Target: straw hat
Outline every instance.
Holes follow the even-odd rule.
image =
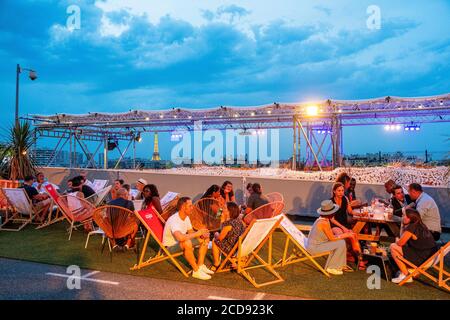
[[[321,202],[321,206],[318,210],[317,208],[317,213],[320,215],[325,216],[333,214],[341,208],[330,200],[325,200]]]

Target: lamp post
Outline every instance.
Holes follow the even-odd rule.
[[[27,71],[29,71],[29,78],[33,81],[37,79],[37,74],[34,70],[26,68],[21,68],[19,64],[17,64],[16,73],[16,95],[15,114],[15,122],[17,126],[19,123],[19,77],[22,70]]]

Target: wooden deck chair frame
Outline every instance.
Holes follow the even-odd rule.
[[[92,213],[95,209],[92,204],[84,199],[71,195],[65,195],[63,196],[62,196],[58,199],[57,204],[58,208],[63,215],[64,217],[70,225],[68,229],[69,236],[68,240],[70,241],[71,240],[71,236],[74,229],[77,230],[77,228],[86,223],[91,223],[92,225],[92,214],[91,216],[90,218],[82,220],[83,221],[75,221],[71,218],[70,213],[66,212],[66,208],[65,208],[60,204],[60,200],[64,198],[70,197],[74,197],[80,201],[92,206]],[[71,210],[68,208],[67,206],[67,210]]]
[[[137,264],[136,264],[129,270],[138,270],[144,267],[167,260],[170,260],[175,266],[185,277],[189,277],[189,273],[182,266],[176,258],[183,255],[183,251],[175,253],[170,253],[169,251],[162,243],[147,224],[136,211],[134,213],[144,226],[147,231],[143,246],[141,250],[139,259]],[[158,244],[159,248],[158,252],[153,256],[145,260],[145,257],[150,239],[151,237]],[[164,223],[164,219],[161,218],[159,214],[154,211],[159,219]]]
[[[98,207],[103,201],[110,192],[112,186],[110,185],[98,191],[94,194],[84,199],[90,202],[96,207]],[[92,202],[90,201],[93,200]]]
[[[398,259],[405,263],[407,267],[415,270],[409,273],[399,284],[401,286],[405,284],[409,279],[415,276],[423,275],[434,282],[440,287],[444,288],[450,291],[450,285],[446,283],[450,281],[450,273],[445,270],[445,265],[444,261],[445,257],[450,251],[450,241],[443,246],[434,254],[418,267],[400,255]],[[439,273],[437,278],[429,273],[428,271],[431,268]]]
[[[47,187],[44,187],[45,192],[49,195],[52,202],[50,206],[50,211],[48,215],[47,221],[44,222],[35,229],[41,229],[49,226],[53,224],[64,220],[65,218],[60,209],[57,203],[57,201],[52,194],[48,191]],[[56,206],[56,210],[55,215],[56,216],[52,217],[52,212],[55,206]]]
[[[296,240],[282,223],[284,221],[281,221],[278,229],[285,234],[286,238],[282,258],[272,265],[274,268],[283,267],[288,265],[306,261],[311,261],[314,266],[327,277],[331,277],[328,273],[316,260],[316,258],[329,256],[330,252],[325,252],[320,254],[314,255],[310,254],[303,245]],[[293,227],[297,229],[297,232],[302,232],[294,225]],[[288,219],[284,214],[282,219]]]
[[[229,253],[225,253],[221,249],[221,253],[225,255],[225,259],[221,263],[216,273],[230,271],[231,267],[227,267],[233,260],[237,260],[237,273],[240,274],[250,282],[254,287],[259,288],[269,285],[279,283],[284,281],[280,274],[275,270],[269,261],[266,261],[258,254],[267,242],[273,233],[278,227],[281,221],[281,217],[272,227],[266,236],[260,241],[255,250],[253,250],[249,256],[242,256],[242,244],[246,238],[255,223],[262,220],[269,220],[267,219],[253,220],[251,224],[246,229],[244,233],[240,236],[238,241]],[[275,277],[275,280],[260,283],[256,282],[256,279],[250,274],[250,270],[258,269],[259,268],[264,268]],[[255,265],[251,265],[251,262],[255,259],[260,263]],[[271,246],[270,241],[268,246]],[[274,219],[273,217],[268,219]]]
[[[36,209],[33,205],[26,192],[24,188],[1,188],[1,192],[6,199],[8,203],[5,213],[5,220],[0,226],[0,230],[7,231],[19,231],[23,229],[27,225],[32,223],[37,213]],[[13,190],[17,192],[22,192],[27,202],[26,204],[28,208],[27,210],[27,214],[24,215],[24,212],[19,211],[14,204],[14,202],[7,193],[8,190]],[[9,228],[5,227],[9,222],[16,223],[20,223],[20,226],[17,228]],[[9,212],[12,212],[12,215],[10,216]]]

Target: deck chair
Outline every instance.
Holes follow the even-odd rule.
[[[168,218],[172,215],[177,212],[177,203],[179,199],[180,195],[179,193],[168,191],[160,201],[162,206],[163,212],[161,216],[165,222]]]
[[[67,221],[69,222],[70,226],[68,230],[69,236],[68,240],[70,241],[73,230],[84,224],[90,224],[93,230],[92,221],[92,215],[95,208],[90,202],[78,197],[74,195],[70,195],[60,196],[57,200],[57,204],[59,209],[64,216]]]
[[[450,251],[450,241],[443,246],[433,255],[429,258],[423,263],[419,266],[415,265],[403,257],[399,256],[398,259],[405,263],[408,268],[414,270],[399,283],[400,286],[404,285],[411,277],[422,275],[428,278],[434,282],[440,287],[444,288],[450,291],[450,285],[447,283],[450,279],[450,273],[445,270],[445,265],[444,260],[446,256]],[[437,278],[429,273],[429,269],[436,271],[438,274]]]
[[[0,230],[11,231],[18,231],[22,230],[25,226],[31,223],[38,212],[36,208],[33,205],[26,192],[24,188],[2,188],[1,191],[8,203],[6,207],[5,220],[0,227]],[[20,225],[16,228],[5,227],[9,223],[16,223]]]
[[[277,192],[273,192],[265,195],[269,200],[271,202],[284,202],[284,198],[282,194]]]
[[[11,180],[0,180],[0,188],[18,188],[19,186],[19,181]],[[12,209],[9,204],[7,199],[1,191],[0,193],[0,210]]]
[[[101,189],[97,191],[96,192],[96,193],[84,199],[90,202],[96,207],[100,206],[103,202],[109,193],[112,187],[113,186],[108,186],[106,187]]]
[[[110,205],[106,205],[95,209],[92,215],[94,221],[104,233],[108,240],[109,248],[111,241],[126,237],[127,236],[134,231],[137,233],[138,227],[138,221],[135,216],[133,212],[123,207]],[[105,243],[106,242],[102,241],[103,244],[102,249],[102,253],[104,248]],[[110,256],[112,261],[112,251],[110,247]]]
[[[222,206],[219,201],[213,198],[203,198],[194,203],[193,211],[190,217],[191,222],[194,229],[198,230],[203,229],[207,229],[211,231],[215,231],[220,229],[222,215],[226,213],[227,208]],[[222,214],[218,215],[220,209],[222,209]]]
[[[269,218],[277,216],[281,214],[283,209],[284,209],[284,203],[282,202],[276,201],[264,205],[257,208],[251,212],[244,216],[244,221],[248,226],[253,220],[260,219]]]
[[[158,217],[157,212],[151,208],[139,211],[135,211],[135,214],[147,231],[143,247],[142,248],[138,262],[129,270],[138,270],[144,267],[167,260],[170,260],[175,266],[185,277],[189,277],[188,273],[177,260],[176,258],[183,255],[183,251],[172,253],[163,245],[163,239],[164,223]],[[159,251],[155,255],[144,261],[150,238],[156,241],[159,247]]]
[[[316,261],[316,258],[328,256],[329,252],[324,253],[316,255],[310,255],[306,249],[308,238],[298,229],[292,221],[283,214],[281,224],[280,222],[279,228],[286,236],[286,240],[283,253],[282,258],[273,265],[274,268],[286,266],[292,264],[309,260],[321,272],[328,277],[330,276],[326,270]],[[289,245],[292,243],[292,246]],[[290,247],[292,247],[290,251]]]
[[[101,190],[105,188],[105,187],[108,182],[108,180],[96,179],[94,179],[94,180],[91,187],[96,193]]]
[[[47,220],[37,227],[36,229],[39,229],[44,228],[57,222],[64,220],[65,218],[61,212],[57,204],[57,200],[58,200],[60,196],[59,194],[52,184],[48,184],[44,186],[44,188],[45,192],[49,195],[52,200],[52,203],[50,207],[50,212],[49,212]],[[52,216],[52,212],[55,207],[56,207],[56,211],[54,216]]]
[[[269,261],[265,261],[258,253],[267,242],[269,238],[278,226],[282,218],[281,216],[271,217],[273,218],[253,220],[252,222],[247,228],[243,235],[240,236],[238,241],[229,253],[222,252],[225,256],[225,258],[220,265],[216,272],[223,272],[232,270],[228,265],[234,260],[237,262],[237,272],[243,276],[252,284],[257,288],[281,282],[285,280],[274,269]],[[274,280],[258,283],[250,271],[259,268],[263,268],[276,278]],[[256,259],[256,264],[251,263]]]

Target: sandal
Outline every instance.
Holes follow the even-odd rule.
[[[220,265],[215,266],[217,265],[212,265],[210,268],[211,271],[216,272],[218,269]]]
[[[343,267],[342,266],[342,271],[347,272],[354,272],[354,268],[353,270],[350,266],[346,265]]]

